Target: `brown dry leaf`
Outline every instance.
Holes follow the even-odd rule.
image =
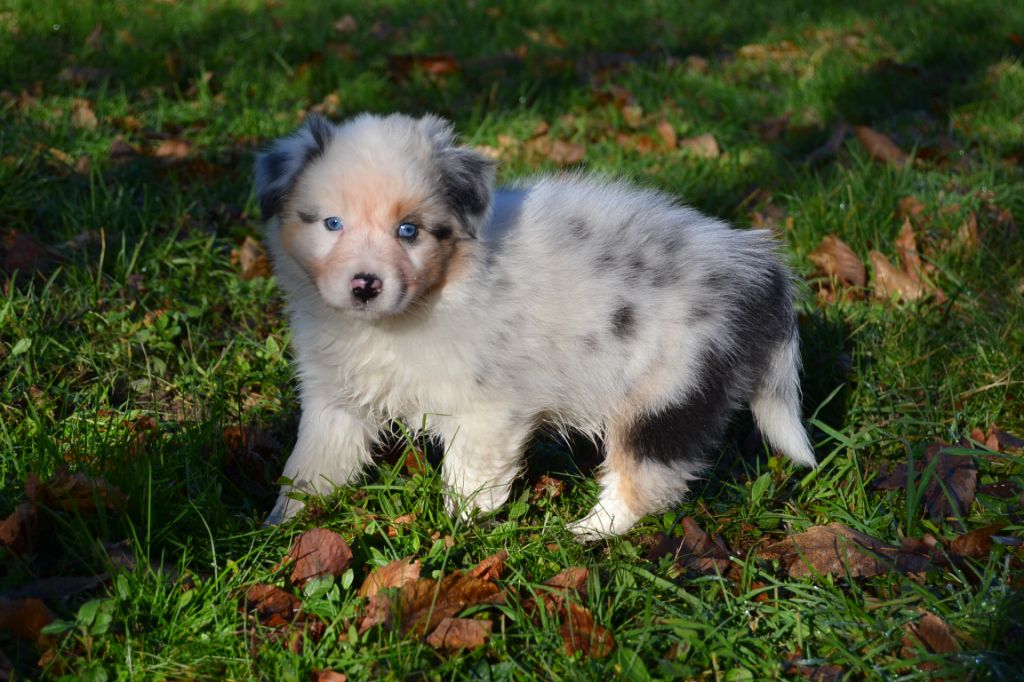
[[[100,505],[111,511],[118,511],[124,508],[126,501],[124,493],[100,477],[93,478],[82,472],[71,473],[66,467],[60,467],[50,479],[43,483],[33,474],[29,474],[25,483],[26,495],[31,503],[51,508],[88,514],[95,513]]]
[[[552,499],[559,497],[564,492],[565,486],[565,482],[560,479],[543,474],[533,486],[531,492],[531,499],[535,501],[545,497]]]
[[[427,460],[426,454],[418,448],[412,447],[407,450],[403,465],[404,470],[408,476],[413,476],[426,472],[429,467]]]
[[[712,539],[697,523],[693,517],[686,517],[682,523],[684,534],[682,538],[671,537],[659,534],[660,542],[648,552],[648,558],[653,560],[670,554],[683,567],[705,574],[724,574],[731,566],[728,548],[720,538]]]
[[[13,554],[19,556],[30,549],[34,543],[34,532],[38,522],[38,513],[36,507],[30,503],[24,502],[19,505],[12,514],[0,522],[0,544]]]
[[[98,119],[92,107],[92,102],[87,99],[81,98],[73,98],[71,106],[71,122],[74,127],[90,130],[95,130],[98,125]]]
[[[1002,430],[998,426],[993,425],[990,430],[995,437],[1002,451],[1024,450],[1024,439],[1008,433]]]
[[[246,592],[243,608],[244,612],[254,612],[260,623],[266,626],[278,628],[286,626],[294,622],[300,616],[301,601],[294,595],[279,587],[267,584],[258,584],[253,586]]]
[[[988,449],[994,452],[999,452],[1000,448],[998,440],[994,433],[990,429],[987,435],[984,431],[977,427],[971,430],[971,437],[975,442],[983,444]]]
[[[352,33],[358,29],[358,24],[355,18],[350,14],[346,14],[334,22],[333,27],[335,31],[346,33]]]
[[[766,142],[772,142],[778,140],[786,131],[789,127],[789,122],[794,112],[786,112],[780,116],[768,119],[758,124],[756,128],[762,140]]]
[[[50,253],[48,248],[31,236],[14,229],[8,229],[0,237],[0,254],[3,271],[9,275],[16,271],[25,276],[30,275],[38,271],[45,271],[50,265]]]
[[[760,558],[779,561],[790,577],[804,577],[815,574],[830,574],[844,575],[848,571],[852,577],[869,577],[895,571],[917,573],[926,571],[932,564],[927,557],[881,541],[837,523],[824,526],[814,526],[803,532],[763,548],[758,554]]]
[[[954,244],[958,247],[964,250],[971,251],[980,247],[981,242],[978,230],[978,222],[975,213],[970,212],[958,229],[955,237]]]
[[[643,108],[638,105],[630,105],[624,106],[621,111],[625,123],[631,128],[637,128],[643,123]]]
[[[579,592],[585,589],[589,573],[588,569],[584,567],[571,567],[566,569],[544,582],[544,585],[551,587],[562,588]]]
[[[231,251],[231,261],[241,267],[241,279],[248,281],[256,278],[269,277],[272,271],[270,261],[262,245],[254,238],[247,236],[239,247]]]
[[[567,653],[571,656],[580,651],[583,656],[598,659],[608,656],[615,648],[614,638],[609,630],[596,624],[593,616],[587,608],[577,604],[566,602],[563,606],[560,633],[565,643]]]
[[[460,618],[444,618],[430,634],[425,641],[435,649],[442,649],[448,651],[455,651],[461,649],[471,649],[479,647],[485,644],[493,629],[493,622],[489,620],[484,620]]]
[[[314,671],[314,682],[347,682],[347,677],[344,673],[339,673],[329,669],[324,669],[326,670]]]
[[[402,515],[392,520],[393,525],[389,525],[387,529],[387,535],[392,538],[397,537],[398,532],[397,527],[398,526],[411,524],[417,517],[416,513],[412,513],[410,514]]]
[[[840,283],[860,288],[866,286],[867,278],[865,265],[852,249],[835,234],[824,237],[821,243],[808,257],[819,269],[823,275],[829,278],[834,278]]]
[[[902,262],[903,270],[916,281],[920,281],[920,275],[922,268],[922,263],[918,252],[916,239],[910,219],[906,218],[904,221],[899,234],[895,242],[898,251]]]
[[[884,255],[877,251],[871,251],[868,256],[873,269],[874,279],[874,294],[877,299],[889,301],[895,295],[902,301],[912,301],[922,298],[927,292],[925,285],[905,272],[894,267]]]
[[[418,71],[434,77],[446,76],[460,71],[460,64],[453,56],[440,54],[438,55],[389,55],[389,69],[396,78],[403,79],[408,78],[411,73]]]
[[[578,163],[584,159],[586,154],[586,149],[584,145],[572,143],[562,140],[556,139],[551,142],[550,149],[547,153],[547,157],[558,164],[567,165]]]
[[[468,606],[496,602],[500,600],[499,588],[493,582],[455,571],[439,581],[429,578],[422,578],[406,583],[395,594],[378,593],[367,606],[364,618],[359,627],[360,634],[375,625],[382,624],[392,629],[396,627],[404,634],[412,633],[418,637],[433,630],[442,619],[454,616]]]
[[[872,159],[880,162],[887,163],[900,167],[905,166],[908,161],[907,155],[887,136],[868,127],[862,126],[854,126],[853,130],[858,140]]]
[[[931,653],[940,654],[949,654],[958,651],[959,647],[948,624],[941,618],[926,611],[916,623],[908,623],[904,626],[906,634],[903,640],[905,656],[908,652],[912,658],[915,649],[922,645]]]
[[[920,200],[913,196],[907,196],[899,199],[898,209],[897,213],[899,218],[904,219],[909,219],[916,223],[921,219],[926,207]]]
[[[420,578],[420,561],[411,557],[406,558],[394,560],[383,566],[373,570],[364,581],[358,592],[358,596],[371,599],[382,589],[397,588]]]
[[[706,159],[710,159],[717,158],[721,152],[718,142],[714,135],[710,133],[703,134],[679,140],[678,144],[679,148],[686,150],[696,156]]]
[[[41,629],[54,621],[54,616],[42,601],[37,598],[13,599],[0,598],[0,632],[6,632],[15,637],[28,641],[37,642],[42,635]]]
[[[924,498],[925,507],[932,521],[936,523],[950,516],[961,517],[965,516],[975,497],[978,469],[972,456],[954,455],[946,451],[947,445],[943,443],[934,443],[926,447],[925,460],[927,464],[936,461],[934,474],[925,491]]]
[[[677,147],[678,139],[677,134],[671,123],[663,119],[657,124],[656,129],[658,134],[661,138],[667,148],[674,149]]]
[[[191,145],[187,140],[172,138],[163,140],[152,150],[152,155],[159,158],[174,160],[181,160],[187,158],[191,153]]]
[[[301,587],[310,581],[328,575],[338,577],[346,570],[352,558],[352,552],[345,540],[338,534],[323,528],[315,528],[301,534],[293,543],[284,561],[294,564],[290,578],[290,582]]]
[[[122,160],[137,156],[139,152],[137,148],[130,144],[120,137],[116,137],[111,143],[109,150],[110,157],[115,160]]]
[[[1000,522],[983,527],[957,537],[950,543],[950,551],[959,556],[980,559],[989,555],[993,545],[993,536],[999,532],[1006,524]]]
[[[509,555],[506,550],[501,550],[496,553],[482,560],[473,568],[469,570],[468,575],[485,580],[496,580],[502,573]]]

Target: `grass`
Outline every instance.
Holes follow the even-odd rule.
[[[644,557],[653,532],[674,533],[685,514],[741,549],[835,520],[891,543],[926,533],[953,538],[957,526],[923,520],[916,495],[870,488],[878,469],[993,424],[1023,433],[1024,278],[1019,223],[1023,220],[1024,88],[1024,7],[1012,2],[694,3],[448,2],[299,3],[238,0],[123,4],[15,0],[0,12],[0,197],[4,224],[53,248],[46,268],[5,279],[0,297],[0,516],[15,510],[32,471],[44,479],[62,464],[106,478],[129,494],[127,510],[90,517],[48,512],[51,532],[25,557],[0,549],[0,588],[10,590],[48,576],[91,575],[110,569],[102,544],[127,540],[135,565],[90,591],[47,601],[69,629],[57,638],[56,662],[41,671],[33,645],[0,633],[0,647],[23,676],[70,679],[302,679],[327,666],[356,679],[708,678],[734,680],[778,678],[788,657],[837,665],[853,678],[1016,677],[1022,628],[1020,549],[998,546],[970,572],[792,579],[743,552],[740,582],[685,573]],[[809,293],[802,314],[805,404],[823,466],[811,475],[762,452],[740,459],[743,423],[723,448],[714,474],[678,510],[646,519],[625,538],[584,548],[572,542],[563,525],[585,513],[597,490],[559,441],[538,440],[514,505],[489,523],[467,527],[446,517],[435,471],[412,475],[386,462],[366,482],[323,501],[318,521],[351,540],[356,575],[396,558],[415,554],[428,574],[471,565],[503,547],[511,552],[504,584],[523,590],[574,564],[592,567],[586,602],[619,643],[607,660],[568,657],[555,622],[529,620],[519,603],[502,606],[491,642],[477,650],[444,656],[420,642],[381,632],[337,640],[361,604],[343,584],[323,583],[308,591],[303,604],[331,624],[327,636],[295,653],[252,628],[237,608],[247,586],[267,578],[300,527],[260,528],[274,494],[272,483],[294,439],[298,411],[280,300],[271,279],[242,280],[229,255],[245,237],[261,234],[250,178],[253,151],[296,126],[305,110],[320,103],[336,119],[361,111],[436,112],[451,118],[471,144],[508,147],[500,173],[505,181],[558,165],[527,147],[539,123],[547,122],[552,137],[587,145],[584,166],[676,192],[701,209],[747,227],[769,193],[795,267],[811,275],[807,254],[834,232],[862,256],[874,248],[897,260],[898,200],[914,195],[933,219],[918,235],[949,304],[822,303]],[[906,169],[877,164],[851,139],[821,164],[804,162],[840,120],[881,130],[919,159]],[[683,137],[712,132],[725,153],[707,160],[675,151],[629,149],[616,135],[651,135],[663,119]],[[961,644],[957,654],[903,653],[904,626],[925,609],[948,621]],[[279,442],[254,469],[235,466],[221,434],[232,425],[256,426]],[[980,495],[962,522],[969,529],[1005,521],[1003,534],[1021,538],[1021,500]],[[980,482],[1024,482],[1020,455],[978,456]],[[964,252],[939,247],[970,211],[978,215],[981,247]],[[391,55],[451,55],[460,69],[444,76],[406,68]],[[543,472],[571,481],[561,498],[531,500],[528,487]],[[613,85],[630,91],[645,115],[634,130],[613,98]],[[149,155],[164,138],[186,140],[187,159]],[[759,135],[759,125],[790,112],[789,128],[775,140]],[[389,537],[388,520],[414,511],[418,520]],[[158,434],[138,436],[143,417],[156,419]],[[356,30],[336,31],[333,23],[351,12]],[[86,99],[96,123],[71,114]],[[140,153],[112,155],[118,138]]]

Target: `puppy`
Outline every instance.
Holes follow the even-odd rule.
[[[543,421],[602,439],[606,450],[599,499],[587,516],[569,526],[583,541],[623,534],[643,516],[676,505],[707,463],[706,453],[720,439],[733,411],[748,404],[766,440],[800,464],[813,466],[816,461],[800,419],[798,343],[790,278],[767,231],[736,230],[654,191],[581,175],[547,177],[495,192],[493,161],[456,143],[451,124],[437,117],[361,115],[339,126],[313,115],[296,134],[276,141],[256,162],[256,184],[276,272],[288,303],[303,408],[296,445],[283,470],[288,481],[267,521],[279,524],[303,506],[288,495],[293,490],[325,493],[356,478],[369,463],[371,446],[383,424],[396,418],[427,429],[446,443],[442,471],[453,511],[492,511],[505,503],[532,431]]]

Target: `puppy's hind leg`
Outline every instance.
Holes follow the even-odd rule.
[[[799,386],[799,356],[798,339],[795,333],[769,354],[767,367],[756,388],[750,403],[750,407],[758,427],[766,439],[796,463],[813,468],[816,464],[815,456],[806,432],[801,422],[801,406]]]

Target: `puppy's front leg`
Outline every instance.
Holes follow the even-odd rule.
[[[303,502],[289,498],[288,493],[294,490],[324,494],[353,480],[370,460],[370,434],[377,428],[363,414],[314,398],[304,397],[302,414],[296,444],[284,467],[282,476],[291,480],[291,484],[283,486],[274,508],[266,520],[266,524],[278,524],[291,518],[304,507]]]
[[[434,427],[445,440],[445,451],[441,475],[450,494],[447,503],[450,513],[460,512],[467,519],[473,511],[490,512],[502,506],[507,499],[512,481],[518,475],[525,443],[531,432],[533,424],[530,420],[512,417],[503,409],[477,411],[472,414],[434,420]]]

